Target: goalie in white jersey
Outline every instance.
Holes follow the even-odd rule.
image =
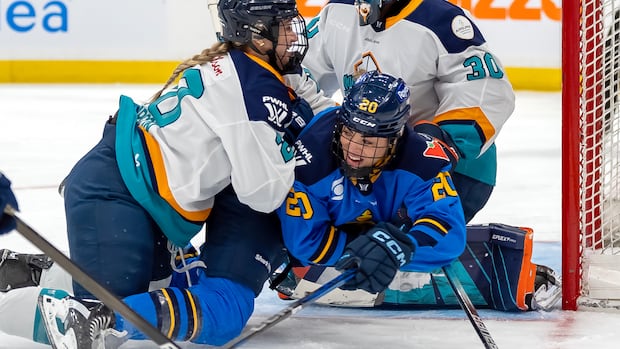
[[[304,19],[300,17],[294,0],[220,0],[218,9],[223,28],[222,41],[179,65],[165,86],[149,103],[139,104],[125,96],[121,96],[119,110],[106,124],[101,141],[76,164],[64,182],[64,194],[71,259],[97,281],[105,286],[167,336],[175,340],[215,345],[222,345],[240,333],[253,311],[254,301],[267,278],[282,246],[278,218],[272,211],[281,204],[293,183],[295,161],[292,147],[284,140],[295,136],[293,130],[304,123],[294,111],[299,102],[294,92],[285,85],[282,74],[297,69],[307,50],[307,39]],[[29,288],[10,291],[0,305],[3,312],[17,312],[37,318],[17,334],[42,342],[52,341],[56,348],[76,341],[78,348],[89,348],[107,333],[115,333],[124,340],[145,338],[132,324],[100,303],[83,301],[93,296],[85,288],[73,283],[74,298],[58,290],[41,289],[40,304],[57,304],[59,309],[68,307],[68,312],[57,317],[63,328],[57,328],[55,320],[47,321],[47,335],[37,326],[42,320],[31,298],[25,297]],[[170,278],[176,255],[204,226],[206,221],[206,239],[198,262],[207,268],[192,268],[194,285],[184,285],[185,279],[173,280],[169,287],[148,292],[153,281]],[[7,263],[17,263],[22,257],[5,251],[1,260]],[[10,301],[25,302],[32,303],[25,309]],[[182,73],[178,86],[166,88]],[[38,270],[49,267],[41,256]],[[20,286],[5,281],[7,291]]]

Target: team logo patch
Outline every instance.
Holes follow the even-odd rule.
[[[473,26],[469,19],[462,15],[456,15],[452,21],[451,26],[453,32],[457,37],[466,40],[471,40],[474,36],[474,31]]]
[[[443,148],[436,139],[431,140],[433,141],[426,141],[427,146],[428,147],[424,150],[423,155],[430,158],[434,158],[441,159],[449,162],[449,158],[446,154]]]
[[[368,209],[367,209],[358,216],[355,220],[358,222],[367,222],[372,221],[373,216],[372,212]]]
[[[331,183],[331,200],[338,201],[339,201],[343,200],[344,194],[344,177],[340,177]]]
[[[295,147],[296,151],[295,150],[296,157],[295,155],[296,161],[296,166],[301,166],[306,165],[312,163],[312,159],[313,157],[311,152],[304,145],[301,140],[297,140],[295,143]]]
[[[281,128],[289,124],[289,120],[288,105],[279,99],[271,96],[263,96],[263,102],[265,106],[269,113],[268,120],[276,125]]]

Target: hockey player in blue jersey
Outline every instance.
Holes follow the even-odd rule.
[[[318,111],[331,101],[320,94],[320,88],[329,96],[338,90],[345,96],[359,75],[366,71],[376,70],[402,78],[411,90],[411,117],[409,121],[415,131],[431,135],[447,146],[446,153],[453,159],[452,180],[461,200],[466,222],[470,222],[486,204],[495,186],[497,162],[495,141],[514,109],[515,96],[501,61],[486,41],[483,34],[469,14],[461,8],[445,0],[331,0],[325,4],[318,15],[308,23],[310,49],[303,63],[306,74],[286,74],[289,84]],[[537,274],[538,284],[555,290],[555,298],[559,295],[559,280],[551,268],[530,264],[531,244],[525,242],[531,240],[532,232],[500,224],[468,228],[468,248],[460,259],[464,262],[482,266],[473,278],[479,280],[483,295],[469,294],[477,305],[503,310],[530,310],[535,308],[526,299],[530,299],[535,286],[521,287],[517,285],[530,282],[532,273]],[[496,233],[501,236],[516,234],[519,244],[504,247],[515,253],[507,267],[502,267],[496,272],[491,265],[501,260],[494,255],[492,263],[488,251],[492,250],[499,254],[496,242],[488,239]],[[421,301],[400,294],[391,298],[395,303],[436,305],[432,293]],[[428,274],[414,283],[428,284],[432,275]],[[402,285],[411,284],[412,280],[403,280]],[[501,275],[500,280],[494,280],[492,275]],[[499,297],[494,292],[505,294]]]
[[[390,284],[398,269],[427,272],[449,264],[462,253],[465,245],[465,223],[461,205],[450,176],[450,161],[443,148],[434,138],[414,132],[407,124],[410,115],[409,90],[403,80],[374,71],[365,74],[354,84],[345,97],[342,106],[317,115],[303,131],[295,144],[298,152],[295,182],[284,204],[278,210],[285,244],[292,256],[305,265],[321,265],[334,266],[338,269],[358,268],[356,277],[341,288],[380,292]],[[400,224],[406,221],[397,217],[403,211],[412,223]]]
[[[361,270],[369,281],[358,280],[358,286],[368,292],[336,291],[317,301],[331,305],[372,307],[384,306],[409,307],[423,309],[460,306],[439,267],[453,259],[459,259],[454,267],[469,296],[477,306],[506,311],[524,311],[552,307],[558,299],[560,282],[549,268],[531,263],[533,233],[531,229],[498,224],[467,226],[467,249],[451,250],[448,241],[459,234],[464,227],[464,222],[456,221],[456,206],[460,206],[450,175],[454,168],[438,170],[436,164],[448,161],[450,149],[445,143],[407,127],[397,146],[391,146],[388,155],[372,162],[362,154],[371,150],[370,145],[394,139],[371,137],[388,133],[378,127],[398,129],[401,125],[386,117],[378,100],[388,100],[389,94],[380,95],[377,77],[388,76],[375,73],[363,76],[349,91],[341,108],[317,115],[297,139],[298,157],[295,185],[284,206],[279,210],[286,244],[291,254],[307,267],[293,267],[294,274],[285,272],[273,277],[271,287],[279,290],[282,298],[299,298],[336,275],[334,268],[327,267],[336,263],[345,249],[352,248],[352,258],[368,255],[377,260],[385,257],[384,264],[373,265],[379,273],[370,272],[361,264]],[[408,242],[396,227],[404,227],[413,241],[411,262],[399,268],[398,262],[388,249],[371,248],[382,243],[369,238],[377,229],[390,235],[390,241]],[[419,185],[432,185],[426,194],[411,184],[416,176],[427,179]],[[335,124],[336,149],[328,146]],[[411,247],[404,243],[401,250],[406,251]],[[409,114],[400,114],[404,123]],[[348,139],[363,139],[358,144]],[[361,232],[360,240],[352,240]],[[415,144],[421,149],[412,150]],[[364,152],[359,149],[363,142]]]

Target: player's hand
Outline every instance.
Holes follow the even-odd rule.
[[[298,97],[292,101],[291,106],[293,107],[292,112],[292,118],[290,124],[286,125],[285,135],[285,139],[289,144],[293,144],[301,132],[314,116],[313,110],[307,101],[302,98]]]
[[[9,204],[13,209],[18,210],[18,205],[16,199],[12,190],[11,189],[11,183],[7,177],[0,173],[0,209],[2,210],[2,214],[0,218],[0,235],[11,231],[16,228],[16,222],[14,217],[8,214],[4,213],[4,208]]]
[[[413,242],[408,236],[390,223],[381,222],[370,229],[364,234],[356,238],[347,245],[343,254],[335,266],[338,270],[357,268],[357,272],[354,278],[339,288],[346,290],[362,289],[372,293],[384,291],[391,282],[399,268],[410,261],[414,248]]]

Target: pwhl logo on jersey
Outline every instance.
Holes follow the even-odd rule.
[[[295,150],[296,157],[295,155],[296,161],[296,166],[301,166],[306,165],[311,163],[313,158],[312,154],[304,145],[301,140],[297,140],[295,143],[296,152]]]
[[[433,141],[426,141],[427,147],[425,151],[424,149],[423,155],[427,157],[434,158],[442,159],[448,161],[449,161],[449,159],[444,150],[436,139],[431,140]]]
[[[289,115],[288,110],[288,105],[279,99],[272,96],[263,96],[263,102],[266,108],[269,112],[268,120],[273,123],[280,127],[288,124],[287,116]]]

